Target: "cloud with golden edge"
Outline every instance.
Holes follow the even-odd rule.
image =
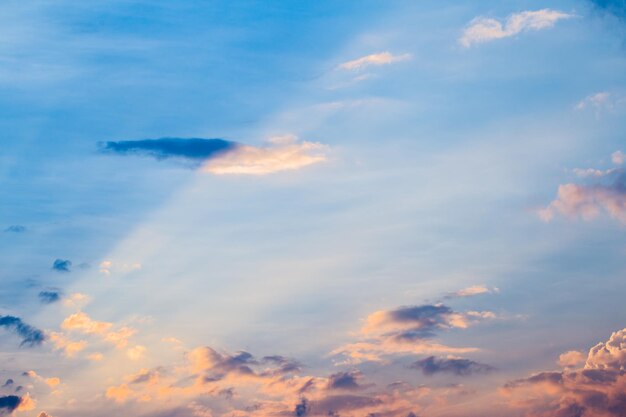
[[[299,142],[295,136],[289,135],[271,138],[267,147],[257,147],[246,145],[241,145],[208,160],[201,167],[201,171],[218,175],[264,175],[284,171],[295,170],[325,161],[328,147],[320,143],[303,141]]]

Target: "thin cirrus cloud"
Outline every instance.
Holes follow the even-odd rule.
[[[493,18],[481,17],[475,18],[465,29],[459,41],[464,47],[469,47],[475,44],[483,43],[514,36],[523,32],[540,30],[549,28],[555,25],[557,21],[573,17],[573,15],[559,11],[548,9],[542,9],[534,11],[525,11],[512,14],[503,22]]]
[[[221,139],[177,138],[146,139],[129,141],[107,142],[100,145],[101,150],[106,153],[112,153],[122,155],[140,155],[152,157],[159,160],[168,159],[176,159],[184,161],[203,172],[219,175],[263,175],[283,171],[295,170],[327,160],[327,146],[316,142],[300,141],[294,136],[289,135],[271,138],[266,146],[260,147],[242,144]]]
[[[395,55],[389,52],[382,52],[368,55],[352,60],[343,63],[338,66],[339,69],[352,71],[355,70],[360,70],[370,66],[375,66],[388,65],[394,63],[411,60],[412,55],[408,53],[397,55]]]
[[[489,288],[485,286],[481,285],[476,285],[465,288],[446,294],[445,298],[463,298],[486,294],[491,294],[498,293],[500,289],[493,287],[495,288]]]
[[[601,213],[605,213],[622,224],[626,224],[626,173],[622,167],[606,170],[586,169],[588,170],[575,170],[578,176],[594,178],[594,182],[581,184],[571,183],[559,185],[556,198],[545,207],[537,211],[539,218],[546,222],[550,222],[558,215],[573,218],[579,217],[585,220],[591,220],[597,218]],[[624,160],[622,152],[618,151],[612,154],[612,161],[617,165],[623,164]]]
[[[523,409],[526,415],[541,417],[568,416],[584,416],[623,417],[626,409],[626,399],[623,394],[626,383],[626,328],[612,334],[608,341],[599,343],[589,350],[584,367],[559,371],[551,371],[541,372],[522,379],[511,381],[503,387],[502,391],[512,406]]]

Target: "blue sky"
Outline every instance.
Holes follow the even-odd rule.
[[[0,7],[0,192],[0,247],[1,415],[46,417],[119,415],[178,417],[326,415],[386,417],[473,416],[611,417],[624,415],[626,312],[623,307],[626,242],[625,124],[626,100],[626,9],[621,1],[437,1],[283,2],[43,1],[7,2]]]

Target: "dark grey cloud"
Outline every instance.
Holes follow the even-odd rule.
[[[300,401],[295,407],[294,411],[294,415],[297,417],[302,417],[307,415],[309,409],[308,402],[305,398],[304,398],[300,400]]]
[[[358,381],[361,376],[360,372],[356,371],[348,371],[344,372],[340,372],[330,375],[328,379],[327,389],[334,390],[358,390],[363,388]]]
[[[433,337],[437,330],[449,327],[448,324],[450,316],[456,313],[449,307],[442,304],[430,305],[408,306],[389,311],[389,316],[392,321],[399,323],[413,325],[412,329],[407,330],[397,333],[394,337],[400,340],[415,340]]]
[[[6,387],[11,386],[14,384],[14,380],[10,378],[5,381],[5,382],[2,386],[2,387]]]
[[[177,158],[182,159],[196,163],[206,160],[228,151],[235,149],[240,145],[234,142],[216,138],[209,139],[197,138],[168,138],[116,141],[111,141],[98,144],[102,152],[124,155],[138,155],[149,156],[158,159]]]
[[[0,396],[0,415],[8,415],[14,412],[21,402],[21,398],[17,396],[13,395],[7,396]]]
[[[61,272],[70,272],[70,270],[72,263],[70,260],[57,259],[53,262],[52,269]]]
[[[459,376],[468,376],[474,374],[483,374],[492,371],[494,368],[488,365],[465,359],[458,359],[438,358],[431,356],[424,359],[417,361],[410,365],[410,368],[421,370],[424,375],[432,375],[440,373],[450,373]]]
[[[275,368],[262,372],[261,375],[266,376],[275,375],[279,375],[291,373],[299,373],[303,367],[301,363],[292,359],[283,356],[277,355],[271,356],[266,356],[262,358],[261,363],[271,365]]]
[[[210,347],[203,347],[195,353],[200,357],[204,356],[209,364],[211,364],[209,368],[205,369],[207,373],[203,379],[207,382],[213,382],[221,379],[228,374],[237,374],[246,375],[264,378],[271,378],[288,374],[300,373],[302,366],[299,362],[285,357],[276,355],[272,356],[266,356],[261,359],[257,359],[251,354],[245,351],[240,351],[233,354],[219,352]]]
[[[15,233],[22,233],[26,231],[26,227],[21,225],[11,225],[4,229],[4,232]]]
[[[38,296],[40,300],[43,304],[52,304],[61,300],[62,292],[58,290],[50,289],[39,292]]]
[[[45,339],[44,332],[23,322],[20,318],[13,316],[0,316],[0,326],[12,331],[22,338],[21,346],[26,345],[31,346],[40,345]]]

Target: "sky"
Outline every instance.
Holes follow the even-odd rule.
[[[0,416],[35,417],[320,417],[622,417],[626,415],[626,5],[623,0],[363,0],[299,2],[270,1],[59,0],[3,1],[0,11]]]

